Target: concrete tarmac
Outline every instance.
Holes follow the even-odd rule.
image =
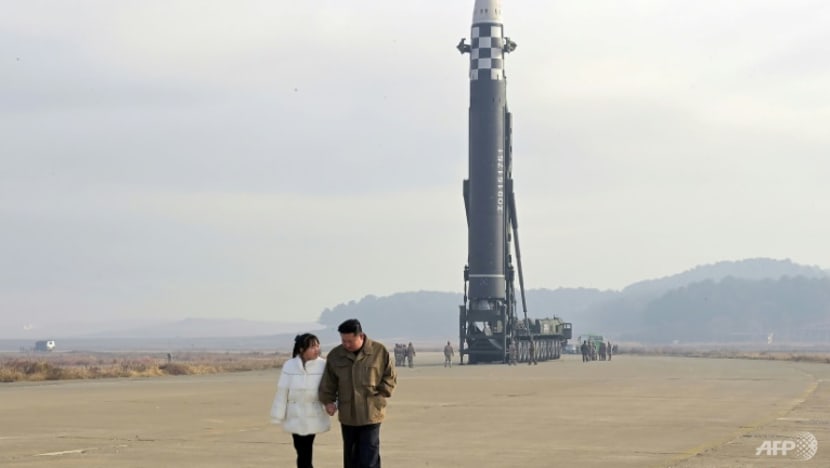
[[[418,353],[415,368],[399,368],[398,388],[389,402],[387,418],[381,431],[383,465],[389,468],[428,467],[451,468],[508,467],[792,467],[830,466],[830,364],[670,357],[615,356],[612,361],[583,363],[580,356],[565,356],[562,360],[529,365],[442,366],[439,353]],[[295,457],[290,435],[268,421],[278,370],[220,375],[0,384],[0,467],[293,467]],[[791,439],[801,432],[811,432],[818,441],[818,453],[809,461],[798,460],[793,453],[755,453],[765,440]],[[334,419],[332,431],[317,436],[314,455],[316,468],[343,466],[339,427]]]

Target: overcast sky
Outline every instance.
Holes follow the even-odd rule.
[[[454,50],[460,37],[469,37],[473,0],[135,1],[0,1],[0,314],[37,324],[58,315],[88,320],[146,317],[235,317],[255,320],[312,321],[327,307],[365,296],[417,290],[461,291],[467,232],[460,186],[467,173],[468,58]],[[677,273],[700,264],[754,257],[789,258],[798,263],[830,267],[830,129],[830,3],[819,0],[688,1],[684,0],[504,1],[505,31],[519,46],[507,59],[508,101],[514,117],[514,173],[526,287],[588,287],[617,290],[635,281]]]

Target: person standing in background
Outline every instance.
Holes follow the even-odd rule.
[[[444,367],[452,367],[452,359],[454,355],[454,351],[450,341],[448,341],[444,348]]]
[[[409,368],[413,368],[414,366],[415,349],[411,341],[409,343],[406,349],[406,354]]]

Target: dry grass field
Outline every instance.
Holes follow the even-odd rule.
[[[169,375],[194,375],[269,369],[278,368],[289,356],[258,352],[236,353],[185,352],[175,354],[168,362],[167,354],[121,353],[94,353],[70,352],[68,353],[31,353],[22,355],[17,353],[0,355],[0,383],[6,382],[113,378],[124,377],[155,377]]]
[[[619,355],[610,362],[582,363],[579,356],[566,356],[560,361],[510,367],[501,365],[441,367],[438,353],[419,353],[415,368],[399,369],[399,379],[381,435],[384,466],[393,468],[559,467],[830,467],[830,365],[804,362]],[[0,384],[0,467],[291,467],[294,459],[290,436],[267,420],[278,374],[277,369],[235,373],[64,381],[19,382]],[[800,461],[782,456],[756,455],[756,448],[765,440],[786,437],[799,431],[809,431],[818,439],[819,451],[811,461]],[[341,467],[341,439],[335,422],[333,431],[319,435],[315,444],[315,467]]]

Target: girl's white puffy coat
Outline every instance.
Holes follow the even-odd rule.
[[[321,358],[307,361],[304,366],[299,356],[289,360],[283,365],[271,411],[271,419],[274,424],[282,424],[284,431],[300,435],[306,435],[324,432],[330,430],[330,419],[318,397],[318,390],[325,366],[325,360]]]

